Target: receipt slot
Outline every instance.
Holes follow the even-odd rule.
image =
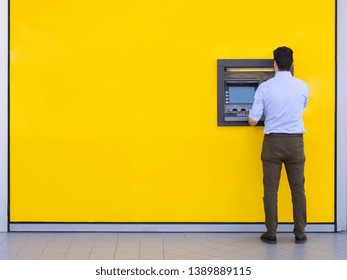
[[[259,84],[274,76],[273,61],[272,59],[256,59],[252,60],[248,59],[221,59],[217,61],[217,100],[218,106],[217,110],[218,118],[218,126],[248,126],[248,115],[253,103],[255,92]],[[258,123],[258,125],[264,125],[264,117],[262,117]]]

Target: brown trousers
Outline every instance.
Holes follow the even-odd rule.
[[[300,236],[305,232],[306,220],[306,201],[304,185],[305,180],[304,175],[304,169],[305,159],[303,139],[302,135],[269,134],[264,137],[262,152],[261,156],[263,167],[263,173],[264,195],[263,199],[264,203],[265,217],[265,224],[267,229],[267,233],[272,236],[276,235],[278,222],[278,208],[277,204],[278,198],[278,189],[282,167],[282,163],[284,163],[286,169],[288,180],[290,186],[292,199],[294,226],[294,232],[295,236]]]

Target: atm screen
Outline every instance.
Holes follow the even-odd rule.
[[[255,93],[256,87],[252,85],[253,86],[244,86],[237,85],[233,86],[229,86],[228,90],[229,94],[229,103],[234,104],[253,103],[254,99],[254,95]]]

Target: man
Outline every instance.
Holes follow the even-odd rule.
[[[264,202],[266,232],[261,235],[261,240],[270,244],[277,244],[276,236],[278,220],[277,209],[277,203],[278,189],[282,165],[284,162],[291,191],[292,198],[295,242],[299,244],[305,243],[308,240],[305,234],[306,218],[306,201],[304,185],[304,167],[305,159],[303,142],[304,124],[302,119],[302,115],[308,100],[308,88],[306,83],[292,76],[290,71],[293,66],[293,52],[290,48],[283,46],[274,50],[274,66],[275,76],[259,85],[254,98],[254,102],[249,114],[248,121],[250,125],[255,126],[264,113],[265,118],[264,137],[261,158],[263,166]]]

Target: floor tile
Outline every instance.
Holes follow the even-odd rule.
[[[55,246],[53,247],[45,247],[45,250],[43,251],[50,253],[65,253],[67,252],[69,248],[68,246],[66,247],[57,247],[59,246],[55,247]]]
[[[114,259],[121,260],[138,260],[139,258],[139,253],[126,253],[128,252],[122,253],[116,252]]]
[[[112,252],[92,252],[89,257],[90,260],[112,260],[114,257],[116,255]]]
[[[92,250],[92,246],[86,247],[80,246],[76,246],[78,247],[69,247],[68,251],[66,252],[73,253],[71,252],[80,253],[90,253]]]
[[[136,259],[219,259],[241,260],[246,259],[288,260],[295,259],[299,260],[316,259],[347,260],[347,233],[309,233],[307,243],[301,245],[295,244],[293,233],[279,233],[276,245],[265,244],[259,240],[260,233],[0,233],[0,259],[74,259],[78,260],[97,259],[123,259],[127,260]]]
[[[66,253],[64,252],[44,252],[40,257],[41,260],[64,260]]]
[[[0,252],[0,260],[10,260],[15,259],[15,258],[17,254],[17,252]]]
[[[88,260],[90,255],[90,253],[73,252],[67,252],[64,258],[66,260]]]
[[[164,257],[163,253],[159,254],[161,253],[148,253],[144,252],[146,253],[140,253],[139,258],[142,260],[163,260],[164,258]]]
[[[140,252],[140,248],[138,247],[117,247],[116,250],[117,253],[127,253],[125,252],[134,253],[138,253]]]
[[[45,250],[45,246],[35,246],[31,244],[29,245],[25,245],[21,248],[19,252],[22,253],[41,253]]]
[[[112,246],[113,247],[93,247],[91,250],[92,253],[103,253],[101,252],[114,253],[116,250],[116,248]]]
[[[42,252],[36,252],[34,253],[18,253],[15,257],[16,260],[39,260],[42,254]]]

